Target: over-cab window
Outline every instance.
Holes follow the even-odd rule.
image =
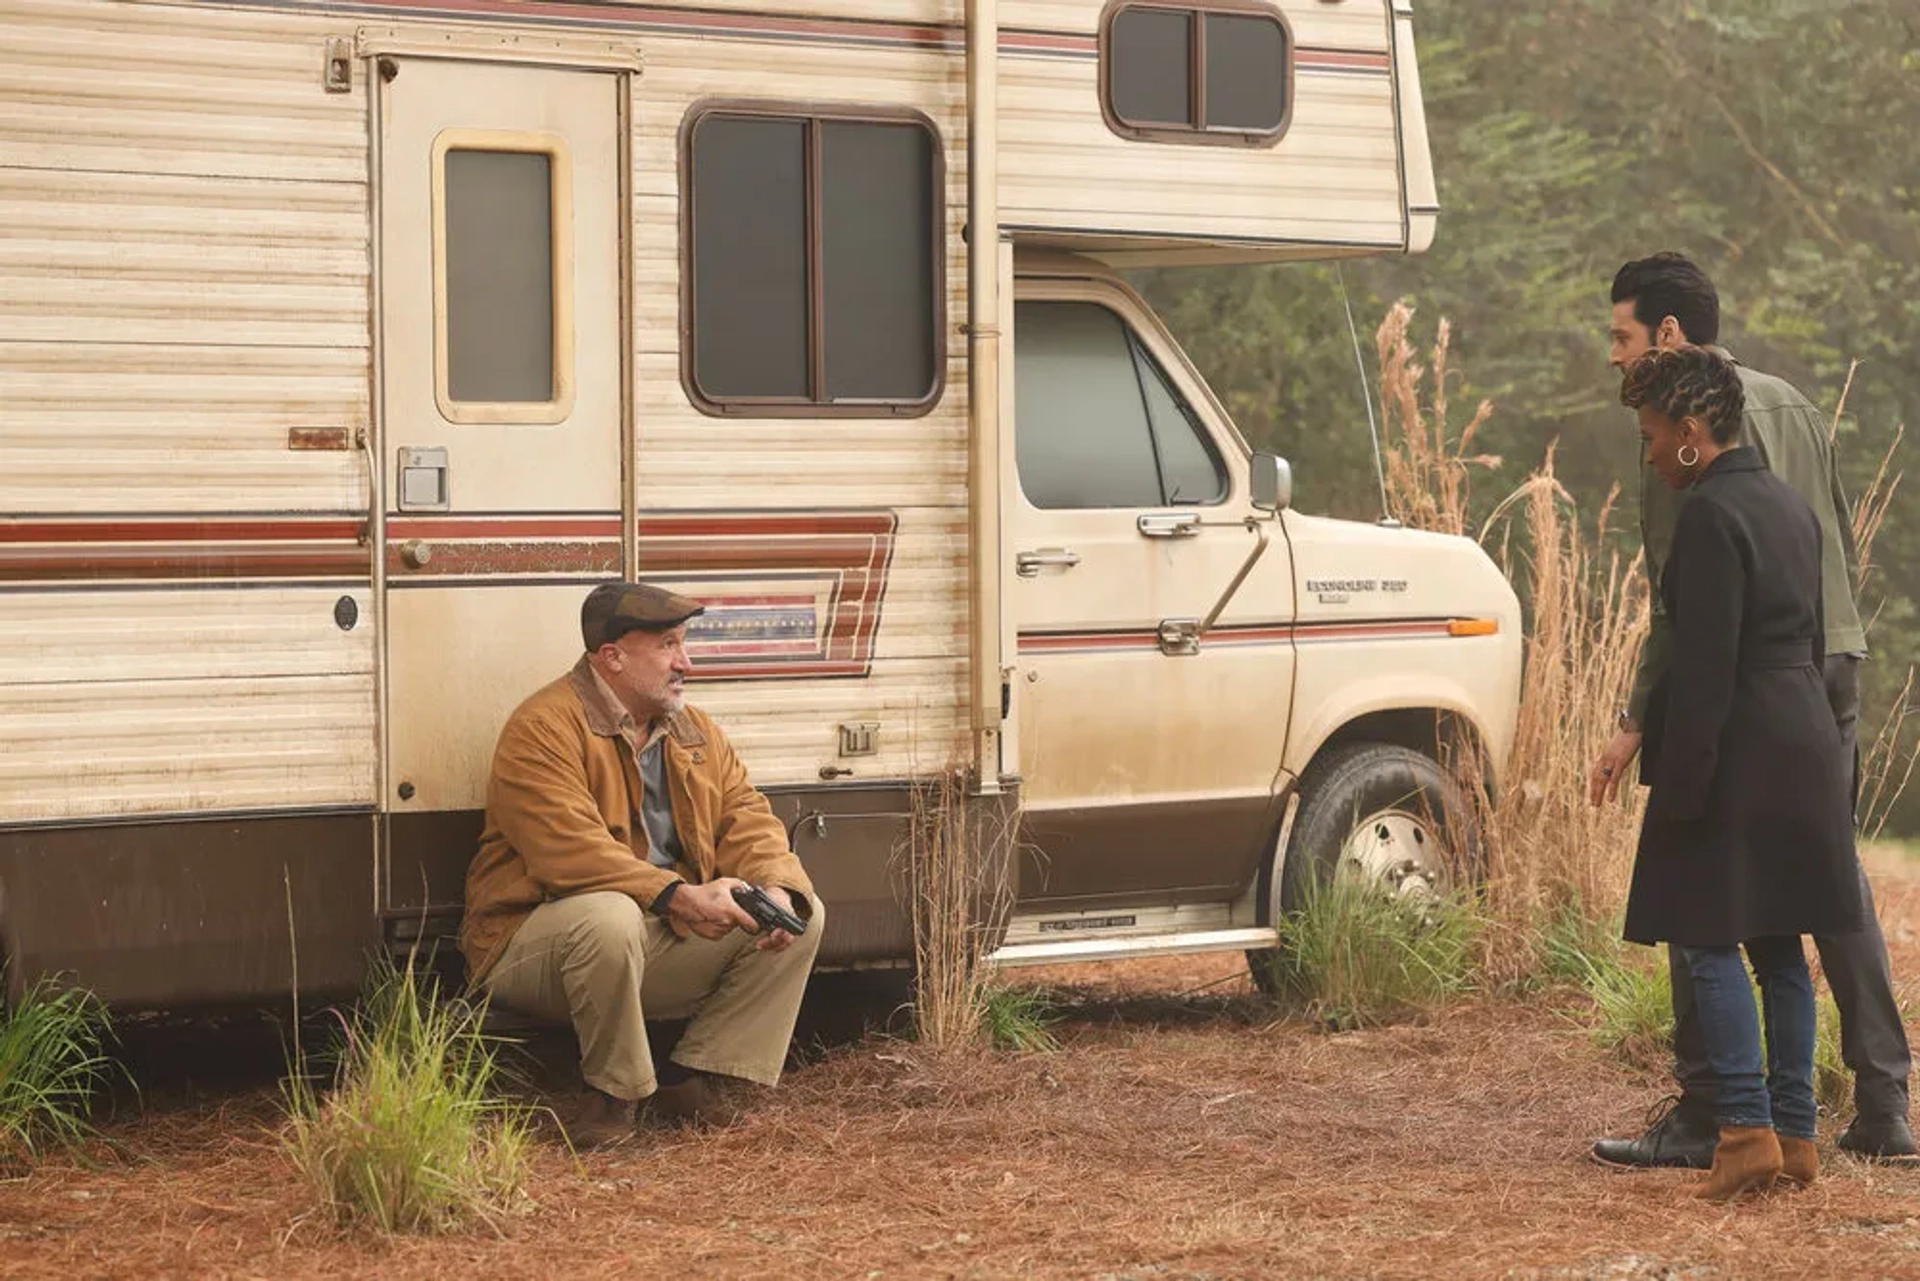
[[[1093,303],[1035,301],[1016,305],[1016,463],[1022,490],[1035,508],[1051,509],[1156,507],[1218,503],[1227,495],[1227,475],[1194,416],[1148,352],[1115,311]]]
[[[1271,144],[1285,131],[1291,102],[1289,33],[1280,12],[1259,5],[1227,3],[1197,7],[1123,3],[1111,8],[1102,27],[1100,55],[1103,110],[1110,127],[1125,137],[1155,141]]]
[[[713,414],[864,415],[925,412],[939,396],[943,366],[942,158],[934,127],[916,114],[804,112],[756,105],[718,105],[697,109],[684,132],[683,178],[685,238],[683,380],[694,404]]]
[[[553,134],[448,129],[436,137],[433,152],[435,396],[442,416],[451,422],[551,424],[565,420],[573,399],[572,236],[571,159],[563,141]]]

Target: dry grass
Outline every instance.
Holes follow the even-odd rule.
[[[1002,821],[986,820],[969,805],[970,774],[953,765],[921,779],[913,791],[913,813],[907,846],[901,853],[908,859],[912,887],[916,975],[914,1018],[919,1041],[940,1051],[976,1045],[985,1029],[1001,1041],[1008,1008],[996,1007],[991,1027],[986,1020],[992,975],[982,961],[1001,931],[1013,897],[1008,855],[1018,816]],[[1041,1028],[1014,1017],[1015,1041]]]
[[[1443,319],[1429,355],[1432,377],[1429,390],[1422,391],[1428,370],[1418,364],[1409,336],[1413,312],[1403,303],[1396,303],[1375,335],[1381,369],[1380,394],[1383,430],[1384,472],[1389,514],[1406,526],[1458,535],[1467,533],[1473,472],[1499,468],[1498,456],[1469,453],[1475,435],[1492,414],[1492,402],[1482,401],[1469,421],[1457,430],[1449,428],[1447,383],[1450,325]]]
[[[1916,674],[1910,665],[1903,684],[1871,741],[1863,743],[1861,764],[1860,829],[1869,840],[1879,839],[1894,806],[1908,785],[1920,759],[1920,737],[1908,732]],[[1856,600],[1863,598],[1873,570],[1873,548],[1904,475],[1894,462],[1904,438],[1904,424],[1896,429],[1870,483],[1854,503],[1851,528],[1857,557],[1853,587]],[[1855,360],[1851,365],[1829,427],[1830,440],[1836,440],[1859,361]],[[1865,619],[1869,632],[1878,611]]]
[[[1431,355],[1432,390],[1423,392],[1426,371],[1415,359],[1409,334],[1411,313],[1399,304],[1379,329],[1390,510],[1406,525],[1455,534],[1476,533],[1513,580],[1525,608],[1527,656],[1517,729],[1508,772],[1493,796],[1472,755],[1451,762],[1469,793],[1482,799],[1474,823],[1485,858],[1485,966],[1495,980],[1521,978],[1539,966],[1541,942],[1552,923],[1573,913],[1604,920],[1624,898],[1642,801],[1630,787],[1623,803],[1594,811],[1586,798],[1590,766],[1614,731],[1613,713],[1626,702],[1649,620],[1649,597],[1638,557],[1627,561],[1582,526],[1573,499],[1555,477],[1552,447],[1537,471],[1503,500],[1476,532],[1472,523],[1472,475],[1498,466],[1498,458],[1470,453],[1474,434],[1493,412],[1486,401],[1458,433],[1446,427],[1447,324],[1442,321]],[[1599,512],[1595,529],[1605,532],[1613,518],[1617,489]]]

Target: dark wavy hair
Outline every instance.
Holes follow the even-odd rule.
[[[1716,289],[1703,271],[1695,263],[1677,252],[1666,251],[1623,264],[1612,281],[1611,302],[1633,302],[1635,318],[1652,334],[1668,314],[1675,318],[1687,343],[1715,344],[1719,329],[1719,302]]]
[[[1696,416],[1706,422],[1711,439],[1724,446],[1736,439],[1744,410],[1744,392],[1734,363],[1726,357],[1703,347],[1686,346],[1647,352],[1628,366],[1619,395],[1623,404],[1634,410],[1649,404],[1673,421]]]

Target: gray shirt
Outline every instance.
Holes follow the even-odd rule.
[[[623,709],[618,729],[621,737],[633,753],[643,790],[639,805],[638,819],[647,838],[649,863],[670,870],[683,857],[684,850],[673,819],[664,759],[665,728],[655,725],[643,742],[634,717]],[[612,690],[596,670],[595,679],[611,706],[622,706]]]
[[[636,752],[636,762],[643,785],[640,818],[648,839],[648,858],[653,865],[671,869],[684,853],[674,822],[668,790],[664,758],[664,734],[656,731],[645,745]]]

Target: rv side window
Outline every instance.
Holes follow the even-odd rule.
[[[1266,6],[1226,1],[1198,8],[1126,3],[1112,10],[1102,28],[1101,50],[1103,110],[1110,126],[1124,137],[1151,141],[1271,144],[1285,131],[1290,107],[1290,37],[1283,16]]]
[[[943,182],[938,140],[932,125],[916,115],[863,116],[792,112],[756,105],[697,108],[686,129],[683,162],[686,334],[682,375],[690,397],[705,413],[742,415],[865,415],[925,412],[938,397],[944,364],[941,223]]]
[[[436,138],[433,157],[436,399],[443,417],[455,423],[557,423],[570,414],[572,397],[571,234],[571,170],[564,142],[550,135],[449,129]]]
[[[1115,312],[1093,303],[1025,302],[1016,305],[1016,463],[1022,489],[1033,506],[1048,509],[1157,507],[1217,503],[1226,497],[1227,477],[1203,432],[1155,362]]]

